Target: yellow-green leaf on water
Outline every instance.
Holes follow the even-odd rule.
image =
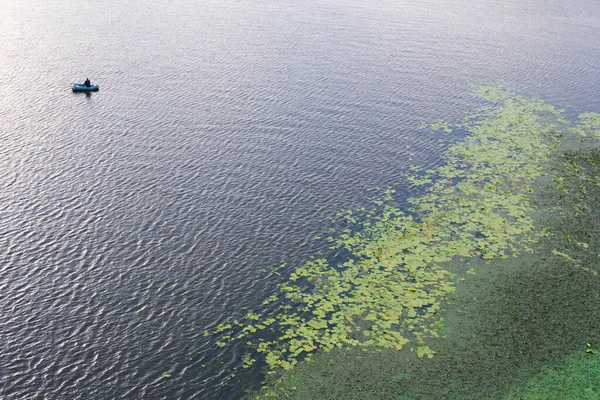
[[[423,173],[414,167],[407,181],[420,188],[421,194],[408,200],[410,213],[395,206],[392,190],[384,191],[383,198],[373,200],[376,211],[339,213],[339,218],[359,228],[330,234],[325,240],[348,256],[344,260],[331,261],[321,255],[289,270],[290,278],[280,285],[281,296],[270,296],[264,304],[271,304],[279,298],[285,303],[270,314],[249,313],[240,325],[244,333],[256,335],[269,327],[278,329],[278,340],[261,342],[256,348],[271,369],[289,369],[318,349],[326,351],[342,346],[378,347],[400,349],[412,342],[418,357],[433,357],[435,352],[425,344],[428,339],[437,335],[435,328],[442,302],[454,291],[455,277],[443,268],[445,262],[478,256],[487,260],[517,255],[530,249],[542,233],[535,231],[532,214],[536,211],[536,204],[531,198],[533,182],[543,177],[552,152],[556,145],[555,126],[562,118],[561,111],[541,101],[527,98],[493,85],[483,85],[475,90],[483,99],[496,105],[470,115],[458,128],[468,133],[464,140],[451,146],[444,155],[442,166]],[[600,139],[600,123],[591,115],[585,115],[579,124],[595,128]],[[442,121],[425,129],[452,131],[452,126]],[[216,332],[231,329],[231,324],[221,324]],[[554,182],[563,189],[564,182]]]

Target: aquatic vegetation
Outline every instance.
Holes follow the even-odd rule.
[[[438,351],[431,360],[421,361],[409,353],[385,349],[380,352],[360,352],[355,345],[322,353],[275,378],[271,379],[256,398],[334,399],[431,398],[479,399],[490,398],[554,398],[552,393],[561,393],[556,398],[597,398],[596,374],[589,371],[598,361],[594,353],[599,339],[598,268],[600,214],[597,207],[600,196],[600,158],[598,130],[588,123],[600,116],[588,113],[584,119],[558,110],[532,107],[535,118],[529,119],[547,130],[534,139],[541,145],[540,153],[531,153],[528,161],[539,173],[532,181],[525,177],[519,190],[525,194],[527,209],[520,210],[531,223],[521,225],[525,232],[515,235],[517,241],[526,240],[523,246],[516,246],[516,251],[534,250],[518,257],[511,249],[484,258],[482,248],[469,258],[457,257],[441,266],[455,273],[456,290],[450,302],[444,302],[444,312],[439,314],[440,338],[427,338],[425,344]],[[467,121],[484,125],[495,122],[491,117],[507,103],[502,99],[493,108],[469,117]],[[426,171],[415,178],[428,189],[441,179],[437,171]],[[418,199],[413,199],[413,219],[423,222],[431,213],[418,213],[419,200],[429,195],[426,188]],[[453,223],[452,238],[470,237],[457,223]],[[565,369],[565,362],[577,351],[585,355]],[[452,184],[458,186],[469,177],[452,177]],[[491,232],[474,233],[476,238],[487,237]],[[523,218],[513,218],[511,223],[522,223]],[[514,169],[517,179],[522,170]],[[451,210],[458,203],[449,203]]]
[[[329,260],[325,257],[312,259],[293,269],[280,287],[281,296],[267,299],[265,305],[279,300],[280,306],[273,312],[265,314],[248,314],[244,320],[223,324],[214,333],[221,335],[218,345],[225,346],[228,341],[246,338],[265,359],[271,374],[280,369],[288,370],[315,352],[350,346],[371,350],[411,348],[419,357],[432,357],[435,351],[428,346],[428,338],[437,337],[442,326],[438,316],[443,300],[455,290],[455,278],[445,267],[446,263],[474,257],[486,260],[513,257],[532,249],[532,245],[548,232],[535,229],[534,216],[538,205],[532,195],[534,183],[547,172],[552,152],[558,143],[556,132],[566,123],[561,111],[541,101],[525,97],[493,85],[482,85],[475,92],[493,106],[471,114],[460,125],[450,126],[443,122],[424,128],[447,134],[458,128],[469,133],[465,140],[449,148],[441,167],[413,175],[409,180],[416,187],[422,188],[422,194],[409,200],[413,208],[403,211],[389,204],[393,192],[386,193],[378,213],[366,212],[359,218],[348,212],[347,221],[360,225],[360,229],[344,231],[328,238],[334,249],[345,250],[345,260]],[[587,132],[589,127],[597,127],[594,115],[581,117],[580,131]],[[247,356],[243,365],[250,365],[254,358]]]
[[[548,367],[528,381],[516,388],[504,398],[507,400],[518,399],[526,400],[533,399],[563,399],[568,400],[591,399],[596,399],[600,397],[600,387],[598,384],[600,377],[600,358],[595,351],[590,351],[589,343],[585,353],[579,353],[571,357],[564,365]]]

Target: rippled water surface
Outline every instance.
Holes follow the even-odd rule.
[[[222,351],[204,331],[232,316],[260,308],[263,299],[276,291],[276,275],[261,270],[283,262],[298,263],[325,245],[310,239],[327,228],[326,215],[367,204],[368,187],[383,187],[400,181],[399,174],[407,165],[436,166],[443,150],[435,137],[417,132],[418,122],[457,118],[472,106],[468,84],[478,80],[498,82],[559,104],[600,112],[600,3],[594,0],[463,0],[383,1],[156,0],[142,1],[4,0],[0,8],[0,399],[232,399],[244,397],[244,390],[261,386],[258,367],[239,373],[239,380],[222,387],[227,371],[240,365],[243,343]],[[100,84],[100,91],[89,95],[71,93],[70,83],[88,78]]]

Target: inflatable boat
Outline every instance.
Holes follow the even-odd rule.
[[[95,84],[93,84],[89,86],[87,86],[84,84],[74,83],[76,84],[72,84],[72,90],[75,92],[85,92],[98,91],[99,89],[99,85]]]

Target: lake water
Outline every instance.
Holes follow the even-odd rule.
[[[400,175],[409,165],[436,166],[444,149],[433,136],[419,133],[418,123],[457,119],[474,106],[468,85],[479,80],[498,82],[554,103],[600,112],[600,3],[595,0],[421,0],[343,0],[339,1],[257,0],[88,0],[4,0],[0,8],[0,399],[234,399],[244,397],[244,390],[260,388],[259,366],[238,373],[238,379],[223,387],[228,371],[241,365],[243,342],[222,349],[202,333],[227,319],[260,309],[264,298],[277,292],[277,275],[262,271],[282,262],[299,263],[326,245],[311,238],[328,228],[327,215],[367,204],[371,189],[401,182]],[[89,95],[71,93],[69,84],[88,78],[100,84],[100,91]]]

